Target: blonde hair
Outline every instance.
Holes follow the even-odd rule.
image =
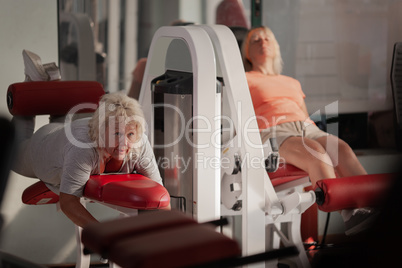
[[[145,132],[145,121],[143,112],[141,106],[138,101],[122,93],[110,93],[102,96],[100,100],[99,106],[93,115],[89,122],[89,135],[91,140],[97,143],[99,149],[101,149],[105,143],[105,137],[104,132],[111,120],[123,119],[125,124],[134,124],[136,129],[137,138],[136,142],[141,141],[143,133]],[[134,146],[134,150],[139,148],[139,146]],[[99,131],[103,129],[103,132]]]
[[[282,73],[283,67],[283,61],[281,56],[280,47],[272,31],[268,27],[264,26],[260,26],[252,29],[246,34],[246,37],[242,45],[242,49],[241,50],[242,54],[242,58],[245,70],[245,71],[249,71],[252,70],[252,63],[248,56],[249,52],[249,47],[250,39],[253,33],[258,30],[263,30],[271,39],[274,43],[275,53],[275,57],[273,63],[273,70],[275,75],[278,75]]]

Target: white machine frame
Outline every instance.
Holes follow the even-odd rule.
[[[166,53],[172,40],[176,39],[185,40],[193,62],[189,64],[188,59],[184,59],[183,64],[176,64],[179,71],[187,71],[192,72],[197,75],[193,82],[194,86],[194,90],[193,114],[204,116],[201,118],[194,118],[193,123],[193,143],[199,145],[207,145],[211,144],[211,134],[220,131],[220,123],[217,119],[220,114],[220,94],[216,93],[216,81],[215,58],[212,44],[206,32],[200,27],[189,28],[177,27],[163,27],[155,33],[152,41],[146,67],[142,86],[140,94],[140,103],[142,104],[148,125],[153,129],[153,110],[151,100],[151,81],[156,77],[164,73],[171,62],[166,62]],[[194,199],[197,204],[194,204],[195,218],[199,221],[207,221],[216,219],[220,217],[220,181],[215,179],[220,177],[220,169],[204,166],[202,161],[196,161],[193,172],[194,190]],[[220,148],[213,146],[197,146],[194,150],[193,159],[200,157],[207,156],[211,159],[220,159]],[[152,146],[154,143],[154,139],[153,130],[148,133]],[[200,90],[202,89],[214,89],[212,90]],[[206,103],[214,105],[202,105]],[[180,56],[178,56],[178,63],[180,60]]]
[[[162,27],[155,34],[152,40],[140,95],[140,102],[143,107],[147,122],[151,130],[148,136],[153,145],[153,109],[151,101],[151,82],[154,78],[163,74],[169,69],[193,73],[193,100],[194,134],[193,143],[199,145],[212,144],[206,147],[194,146],[193,196],[194,204],[193,217],[199,221],[208,221],[223,216],[242,215],[241,245],[244,256],[262,252],[279,247],[280,240],[286,245],[296,245],[300,251],[299,257],[292,258],[298,267],[310,267],[300,235],[301,214],[316,201],[314,192],[303,192],[303,187],[309,184],[308,179],[299,180],[281,191],[274,189],[265,168],[264,159],[272,150],[270,145],[262,145],[237,42],[229,28],[221,25],[197,25],[199,26]],[[234,211],[221,206],[222,197],[231,193],[226,189],[221,189],[221,180],[224,175],[232,176],[232,171],[209,165],[196,160],[199,154],[209,159],[216,158],[222,165],[222,156],[228,152],[241,161],[240,182],[236,184],[241,190],[242,207],[240,211]],[[220,145],[216,135],[220,129],[222,112],[220,108],[221,99],[227,104],[236,134],[229,143],[224,144],[228,149],[221,153],[221,146],[213,146],[212,141]],[[188,52],[182,51],[176,55],[168,55],[168,47],[173,40],[180,40],[187,45]],[[224,87],[222,95],[216,91],[216,77],[223,78]],[[251,265],[250,267],[277,267],[277,261]],[[281,223],[287,223],[288,228],[285,233],[281,227]],[[206,127],[201,117],[210,122],[210,128]],[[257,168],[252,162],[257,159],[261,162]],[[230,158],[230,162],[234,163],[236,159]],[[191,56],[190,61],[185,56]]]

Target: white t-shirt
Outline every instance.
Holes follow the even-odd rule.
[[[61,192],[81,197],[86,183],[92,174],[99,174],[100,166],[100,158],[96,145],[89,139],[89,117],[71,122],[70,124],[57,123],[53,123],[46,125],[38,130],[31,139],[29,151],[32,157],[32,167],[35,174],[42,181],[54,192],[58,194]],[[162,185],[162,180],[155,159],[152,149],[146,136],[144,134],[141,147],[138,154],[130,154],[125,160],[118,173],[138,173],[147,177],[157,182]]]

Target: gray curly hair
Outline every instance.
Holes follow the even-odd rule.
[[[105,144],[105,132],[106,126],[109,126],[110,121],[116,122],[116,119],[123,119],[125,124],[132,124],[135,126],[137,137],[136,143],[141,141],[143,134],[145,131],[145,121],[143,112],[141,106],[138,101],[122,93],[111,93],[103,95],[100,101],[99,106],[93,115],[89,122],[89,135],[91,140],[97,143],[98,148],[101,149]],[[139,146],[134,146],[134,150],[139,148]]]

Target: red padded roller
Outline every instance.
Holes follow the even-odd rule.
[[[163,208],[168,206],[170,202],[170,197],[165,187],[150,179],[138,174],[114,174],[112,175],[93,175],[86,185],[84,192],[84,196],[91,199],[110,204],[124,207],[142,209],[142,210]]]
[[[22,201],[24,204],[33,205],[37,205],[48,204],[57,203],[59,200],[59,196],[51,191],[42,181],[38,181],[27,188],[24,191],[22,195]]]
[[[317,202],[320,210],[328,212],[345,209],[349,209],[365,207],[376,207],[381,205],[388,192],[389,189],[396,178],[396,174],[388,173],[384,174],[375,174],[347,177],[336,179],[327,179],[321,180],[316,183],[315,191],[317,195]]]
[[[100,99],[105,93],[101,84],[94,81],[39,81],[37,82],[24,82],[11,84],[8,89],[7,96],[7,103],[9,111],[13,115],[27,116],[38,115],[64,115],[68,113],[70,109],[80,104],[96,104],[96,106],[91,107],[87,105],[86,109],[82,109],[76,112],[79,113],[85,113],[92,112],[96,109]]]

